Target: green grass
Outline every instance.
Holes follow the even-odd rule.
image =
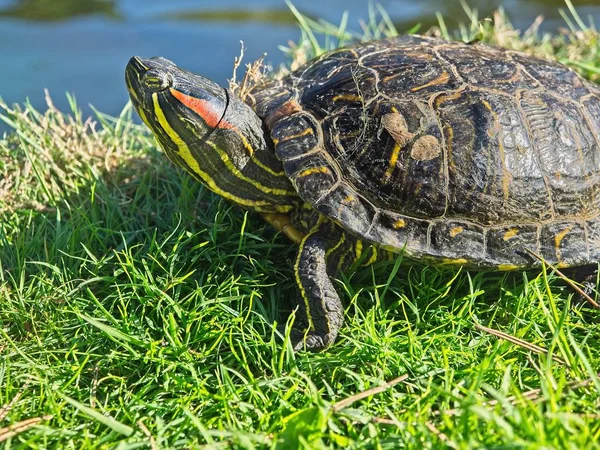
[[[130,109],[115,119],[100,115],[85,121],[75,109],[68,116],[51,107],[40,113],[27,105],[11,107],[1,104],[2,117],[13,129],[0,140],[0,444],[4,448],[320,448],[324,447],[377,448],[600,448],[600,313],[574,301],[572,293],[552,273],[466,273],[430,267],[404,267],[394,260],[350,273],[336,284],[347,306],[346,323],[335,346],[320,354],[294,353],[276,337],[273,324],[285,322],[295,290],[292,273],[295,248],[259,220],[211,194],[159,154],[147,130],[132,123]],[[598,33],[572,19],[573,29],[561,35],[517,34],[500,14],[493,23],[479,22],[470,10],[471,21],[455,37],[493,42],[568,61],[590,78],[600,71]],[[304,22],[305,43],[288,50],[301,59],[351,37],[328,24]],[[395,32],[388,21],[373,18],[365,22],[365,34],[372,37]],[[326,42],[317,37],[323,29],[333,36]],[[432,33],[449,34],[442,26]]]

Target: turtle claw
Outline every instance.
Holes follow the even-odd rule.
[[[294,332],[291,337],[294,351],[296,352],[301,351],[322,351],[331,345],[335,340],[335,336],[329,333],[327,334],[320,334],[313,332],[306,333],[304,332]]]
[[[290,332],[290,342],[294,352],[310,351],[315,352],[321,351],[327,348],[335,342],[336,335],[329,333],[319,333],[314,331],[310,331],[305,328],[294,328]],[[283,324],[277,327],[280,334],[283,338],[282,340],[285,344],[285,337],[287,333],[286,327]]]

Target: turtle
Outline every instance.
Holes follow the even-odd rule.
[[[170,159],[211,190],[232,202],[257,213],[299,246],[293,269],[299,292],[294,336],[296,349],[322,350],[334,342],[344,321],[344,307],[332,281],[352,265],[372,263],[384,255],[399,254],[408,262],[457,266],[472,270],[526,270],[548,264],[594,270],[600,260],[600,89],[561,63],[480,43],[465,43],[418,35],[405,35],[358,43],[327,52],[281,78],[269,78],[254,86],[244,98],[206,78],[182,69],[163,57],[131,58],[126,68],[126,82],[133,106]]]

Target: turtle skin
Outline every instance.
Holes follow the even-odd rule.
[[[333,343],[343,320],[343,307],[330,279],[353,263],[368,244],[404,254],[411,260],[437,264],[455,264],[474,269],[515,270],[540,266],[542,261],[562,267],[595,267],[600,259],[600,90],[564,65],[517,52],[479,44],[467,44],[420,36],[401,36],[333,50],[283,78],[258,86],[252,92],[252,107],[265,124],[286,173],[301,198],[326,221],[298,224],[308,235],[302,243],[296,265],[296,277],[305,301],[300,303],[300,314],[310,332],[300,342],[315,350]],[[346,260],[331,249],[341,247],[356,254]]]

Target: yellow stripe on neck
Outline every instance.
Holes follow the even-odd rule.
[[[286,176],[284,170],[276,171],[274,170],[259,160],[256,155],[254,150],[244,135],[242,135],[240,131],[236,128],[234,130],[242,140],[242,143],[248,154],[251,160],[259,167],[274,176],[279,177]]]
[[[157,93],[153,93],[152,96],[155,114],[159,123],[172,142],[177,146],[179,155],[185,162],[193,173],[199,176],[209,189],[227,199],[244,206],[254,207],[260,210],[272,208],[260,208],[264,206],[269,207],[273,206],[272,203],[266,201],[252,200],[239,197],[221,189],[209,175],[201,169],[197,161],[193,156],[187,145],[172,127],[167,120],[159,103]],[[279,210],[284,209],[289,212],[291,206],[282,206],[277,208]]]
[[[295,196],[297,195],[296,191],[268,187],[251,178],[249,178],[242,174],[236,166],[233,163],[226,152],[219,148],[214,142],[207,140],[206,143],[212,147],[219,155],[220,158],[230,172],[237,178],[243,182],[248,183],[255,187],[257,189],[265,193],[280,196]]]

